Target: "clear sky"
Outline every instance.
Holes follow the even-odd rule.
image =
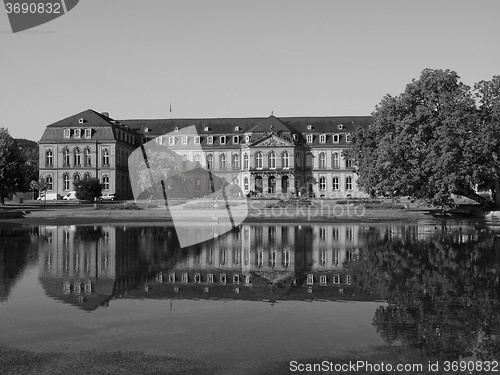
[[[102,112],[107,111],[115,119],[149,118],[242,117],[269,116],[273,110],[276,116],[319,116],[370,115],[385,94],[396,95],[425,68],[454,69],[468,85],[500,74],[500,0],[469,1],[459,0],[422,1],[388,0],[246,0],[80,0],[79,4],[67,14],[41,26],[14,35],[11,31],[6,13],[0,10],[0,127],[7,127],[13,137],[39,140],[46,125],[89,108]]]

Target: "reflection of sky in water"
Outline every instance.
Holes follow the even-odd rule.
[[[342,355],[346,350],[363,350],[389,342],[400,345],[405,336],[400,327],[408,326],[412,330],[411,341],[427,337],[428,345],[441,345],[444,323],[455,324],[454,320],[436,321],[437,315],[447,315],[447,303],[455,303],[454,311],[460,317],[462,299],[481,305],[477,310],[463,312],[497,320],[492,329],[498,330],[498,316],[492,316],[498,309],[498,280],[489,282],[483,275],[498,275],[500,252],[494,250],[486,259],[480,258],[497,245],[492,235],[484,234],[487,240],[480,242],[478,235],[486,230],[458,223],[444,228],[434,223],[422,226],[399,224],[348,225],[344,224],[305,226],[245,225],[238,234],[231,233],[224,239],[211,241],[186,250],[179,250],[174,231],[159,227],[124,226],[47,228],[31,231],[25,242],[16,239],[18,253],[24,245],[26,261],[4,258],[4,269],[17,267],[19,275],[13,278],[5,273],[2,282],[4,300],[0,305],[0,345],[36,350],[135,350],[234,363],[254,358],[269,361]],[[419,270],[405,268],[412,260],[430,275],[439,271],[444,279],[455,276],[449,291],[464,293],[449,299],[444,292],[434,293],[431,287],[442,288],[445,284],[419,286]],[[73,285],[78,277],[64,272],[64,255],[69,263],[88,270],[93,292],[85,293],[84,281],[77,297]],[[421,243],[429,241],[406,261],[399,264],[398,243]],[[91,300],[99,291],[98,283],[104,280],[110,295],[101,295],[86,311],[79,303],[78,297]],[[98,267],[103,258],[68,258],[71,251],[76,254],[107,253],[106,270]],[[450,270],[472,262],[476,273],[452,274]],[[480,324],[472,319],[456,329],[481,331]],[[479,292],[466,289],[475,285],[481,286],[483,300],[470,300]],[[387,302],[375,302],[382,294],[397,310],[379,310],[388,306]],[[234,273],[242,275],[240,284],[232,285]],[[227,285],[219,285],[222,272],[228,276]],[[64,292],[63,280],[70,279],[71,288]],[[341,278],[340,286],[335,284],[334,277],[337,273]],[[355,267],[347,267],[344,261],[356,261]],[[397,316],[401,321],[388,321],[387,316]],[[341,264],[336,261],[335,252],[343,256]],[[208,274],[216,275],[213,283],[208,283]],[[201,275],[200,283],[193,282],[196,274]],[[404,270],[407,280],[395,273]],[[347,274],[353,278],[352,285],[347,283]],[[455,347],[455,337],[451,334],[449,340]],[[47,261],[59,266],[47,268]],[[395,271],[383,267],[386,261]],[[403,290],[406,281],[412,291]],[[291,259],[285,256],[284,251],[291,251]],[[464,278],[474,282],[461,285]],[[424,324],[414,324],[422,319],[428,319]],[[326,285],[319,283],[323,274]],[[208,286],[211,295],[203,294]],[[245,248],[249,251],[245,265]],[[276,303],[262,302],[274,298]],[[489,303],[481,303],[487,295]],[[40,262],[27,261],[38,257]],[[168,277],[175,273],[175,282]],[[221,255],[228,250],[227,259]],[[272,284],[273,278],[281,284]]]

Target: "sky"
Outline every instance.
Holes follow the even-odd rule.
[[[426,68],[455,70],[467,86],[500,74],[499,22],[500,0],[469,1],[461,0],[309,0],[80,0],[77,6],[65,15],[45,24],[22,32],[12,33],[6,12],[0,11],[0,127],[7,127],[12,136],[38,141],[47,125],[90,108],[98,112],[109,112],[114,119],[242,117],[289,116],[357,116],[370,115],[386,94],[397,95]]]

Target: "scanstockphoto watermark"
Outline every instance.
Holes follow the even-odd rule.
[[[22,0],[18,1],[4,0],[5,10],[8,16],[12,31],[14,33],[22,31],[42,25],[64,15],[74,8],[78,4],[79,0]]]
[[[340,204],[329,201],[321,200],[312,204],[309,206],[305,206],[303,201],[297,200],[293,202],[287,202],[286,205],[282,206],[278,204],[266,208],[262,208],[260,203],[256,201],[252,201],[250,204],[250,209],[257,213],[258,217],[273,218],[286,218],[290,219],[295,218],[306,218],[309,220],[316,218],[363,218],[367,209],[362,205]]]

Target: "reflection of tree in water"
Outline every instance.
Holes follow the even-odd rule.
[[[450,360],[476,355],[481,359],[495,359],[500,353],[500,238],[484,235],[476,235],[465,242],[460,241],[460,236],[441,233],[429,239],[413,242],[399,240],[391,242],[385,241],[374,241],[366,248],[358,262],[349,265],[358,285],[388,300],[388,305],[377,309],[373,323],[382,336],[388,343],[401,342],[420,349],[431,355]]]

